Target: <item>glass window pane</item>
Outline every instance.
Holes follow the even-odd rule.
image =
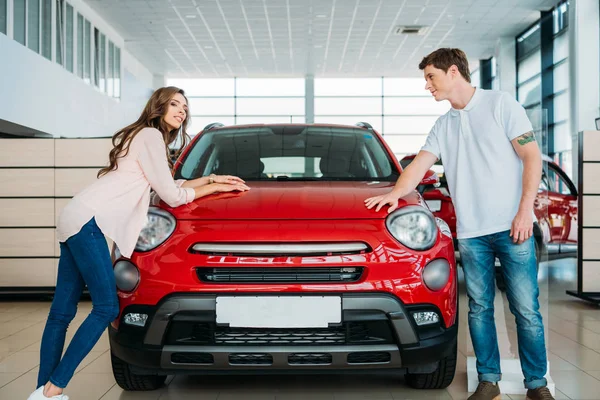
[[[448,101],[437,102],[433,97],[384,97],[384,114],[387,115],[441,115],[445,113],[450,109],[450,105]]]
[[[554,98],[554,121],[557,122],[568,120],[570,116],[570,106],[569,91],[562,93]]]
[[[519,87],[518,88],[518,96],[519,102],[525,107],[537,103],[541,102],[541,78],[537,76],[537,78]]]
[[[85,20],[84,23],[84,34],[83,41],[84,50],[83,57],[84,55],[83,64],[83,78],[86,83],[91,83],[91,66],[90,62],[91,52],[91,25],[89,21]]]
[[[95,86],[100,87],[100,65],[101,61],[100,46],[100,33],[97,28],[94,28],[93,43],[94,56],[94,60],[93,77]]]
[[[382,137],[390,147],[394,153],[412,154],[417,153],[426,142],[427,135],[393,135],[387,134]]]
[[[25,0],[13,0],[13,39],[25,46],[26,43],[26,7]]]
[[[227,126],[230,125],[234,125],[234,116],[196,116],[192,115],[191,119],[191,123],[188,125],[187,132],[190,136],[194,136],[204,129],[207,125],[213,123],[218,122],[223,124]]]
[[[306,119],[305,116],[292,116],[292,123],[306,123]]]
[[[400,117],[388,116],[384,116],[384,129],[383,133],[386,135],[395,134],[428,134],[439,117],[421,116],[404,116]]]
[[[64,25],[64,14],[63,16],[64,8],[64,0],[57,0],[56,3],[56,39],[56,62],[61,65],[64,65],[63,53],[64,33],[65,28]]]
[[[235,83],[234,79],[167,79],[167,85],[171,86],[175,86],[184,90],[187,96],[235,96],[234,86],[235,88]]]
[[[305,105],[304,98],[237,98],[237,115],[285,115],[289,116],[296,115],[304,115],[305,111]]]
[[[100,34],[100,41],[99,62],[98,62],[100,69],[100,75],[99,86],[102,91],[106,93],[106,38],[104,34]]]
[[[277,78],[273,79],[247,79],[241,78],[236,80],[236,92],[237,96],[304,96],[305,92],[305,80],[296,78],[292,79]]]
[[[79,77],[83,78],[84,60],[84,36],[83,29],[84,31],[83,17],[78,12],[77,17],[77,73]]]
[[[541,33],[540,30],[540,24],[538,23],[521,36],[522,37],[517,38],[517,59],[525,55],[536,48],[540,46]]]
[[[569,49],[569,31],[564,31],[566,32],[560,35],[555,38],[553,46],[554,46],[553,51],[553,58],[554,64],[568,57]]]
[[[114,95],[114,44],[109,40],[108,51],[108,67],[107,73],[108,71],[107,82],[107,93],[110,97]]]
[[[558,92],[565,89],[569,88],[569,66],[568,61],[554,67],[553,76],[554,92]]]
[[[352,115],[357,114],[370,115],[382,115],[382,101],[380,97],[368,98],[353,97],[349,98],[317,98],[315,100],[314,113],[320,115]]]
[[[425,88],[426,82],[424,78],[383,78],[383,90],[385,96],[395,95],[398,96],[431,96],[429,92]]]
[[[66,10],[66,47],[65,51],[66,61],[66,67],[68,71],[73,72],[73,48],[74,44],[73,21],[74,16],[73,7],[67,3]]]
[[[370,124],[375,130],[381,133],[382,121],[381,117],[368,116],[362,115],[354,115],[352,116],[315,116],[315,123],[319,123],[336,124],[354,126],[359,122],[366,122]]]
[[[40,5],[39,0],[27,0],[27,45],[29,48],[39,54],[40,32]]]
[[[115,64],[114,77],[115,81],[114,90],[114,97],[116,98],[120,98],[121,78],[120,80],[121,74],[120,52],[120,48],[119,48],[115,46],[114,62]]]
[[[537,51],[522,61],[518,63],[517,67],[518,73],[518,82],[521,83],[531,78],[536,75],[541,73],[541,52]]]
[[[46,58],[50,60],[52,59],[51,47],[52,31],[52,0],[42,0],[42,36],[41,34],[42,42],[42,55]]]
[[[0,0],[0,33],[7,34],[7,0]]]
[[[316,78],[314,81],[315,96],[382,96],[382,83],[381,78]]]
[[[191,115],[234,115],[235,111],[234,98],[188,98],[188,103]]]
[[[554,152],[561,152],[567,150],[571,150],[572,146],[572,140],[570,132],[570,125],[568,119],[567,121],[556,123],[554,126]]]

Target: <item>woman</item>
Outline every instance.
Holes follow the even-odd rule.
[[[181,134],[182,148],[187,142],[186,128],[189,120],[187,101],[183,90],[175,87],[165,87],[154,92],[137,121],[113,135],[113,147],[109,156],[109,166],[99,171],[98,180],[74,197],[61,213],[57,226],[57,234],[61,250],[55,295],[42,338],[37,389],[30,395],[29,400],[55,399],[68,400],[62,393],[82,360],[91,350],[107,327],[118,315],[119,310],[112,264],[105,236],[113,240],[123,256],[130,257],[145,221],[149,205],[151,187],[170,207],[177,207],[204,196],[218,192],[245,191],[249,189],[241,178],[230,176],[210,176],[188,181],[182,180],[174,181],[170,172],[171,163],[167,147]],[[62,358],[67,327],[76,314],[78,302],[85,284],[92,298],[92,311],[78,329]]]

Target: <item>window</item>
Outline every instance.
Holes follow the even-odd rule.
[[[114,44],[109,40],[108,49],[108,59],[107,82],[107,94],[110,96],[114,96]]]
[[[65,42],[65,35],[64,12],[64,0],[56,0],[56,62],[59,64],[64,66],[64,62],[63,45]]]
[[[552,166],[548,166],[547,174],[548,190],[552,192],[561,194],[566,195],[572,195],[571,188],[564,178]]]
[[[14,40],[15,40],[23,45],[26,45],[26,0],[13,0],[13,36]]]
[[[355,180],[372,180],[395,181],[398,175],[392,161],[378,139],[359,128],[337,128],[309,126],[284,126],[286,127],[226,128],[207,132],[197,141],[175,176],[190,179],[212,173],[237,175],[246,180]]]
[[[82,16],[78,12],[77,17],[77,73],[80,78],[83,78],[84,64],[84,21]]]
[[[8,14],[7,5],[7,0],[0,0],[0,33],[7,34],[7,12]]]
[[[74,15],[73,7],[67,3],[66,10],[66,22],[65,26],[66,30],[65,35],[66,40],[65,43],[65,53],[66,61],[65,65],[67,70],[70,72],[74,71],[73,67],[74,33],[73,29],[74,25],[73,21]]]
[[[51,46],[52,38],[52,0],[42,0],[41,35],[41,54],[50,61],[52,58],[52,50]]]
[[[40,45],[40,4],[39,0],[27,0],[27,47],[34,51],[34,52],[39,53]]]
[[[120,91],[121,86],[121,53],[119,48],[115,46],[114,49],[114,97],[119,99],[121,95]]]
[[[91,26],[90,22],[84,19],[83,44],[83,78],[86,83],[91,83],[91,66],[90,62],[91,58]]]

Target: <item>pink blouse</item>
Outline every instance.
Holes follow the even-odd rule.
[[[174,181],[169,168],[164,141],[161,132],[154,128],[143,128],[132,141],[127,156],[118,159],[118,169],[104,175],[74,197],[65,207],[61,213],[57,225],[57,238],[61,243],[80,231],[81,227],[94,217],[98,226],[104,234],[115,242],[123,256],[130,257],[135,247],[138,237],[146,222],[150,199],[150,189],[154,189],[158,196],[170,206],[175,207],[191,202],[195,197],[194,189],[180,187],[186,180]]]

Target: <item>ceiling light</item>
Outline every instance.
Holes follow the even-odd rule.
[[[212,49],[213,47],[214,46],[207,45],[203,47],[206,49]]]
[[[411,26],[396,26],[394,29],[394,33],[397,35],[423,35],[427,32],[428,28],[427,26],[413,25]]]
[[[196,18],[196,15],[192,14],[184,16],[189,19],[192,19]]]
[[[318,18],[325,18],[328,16],[324,14],[319,14],[315,16]]]

